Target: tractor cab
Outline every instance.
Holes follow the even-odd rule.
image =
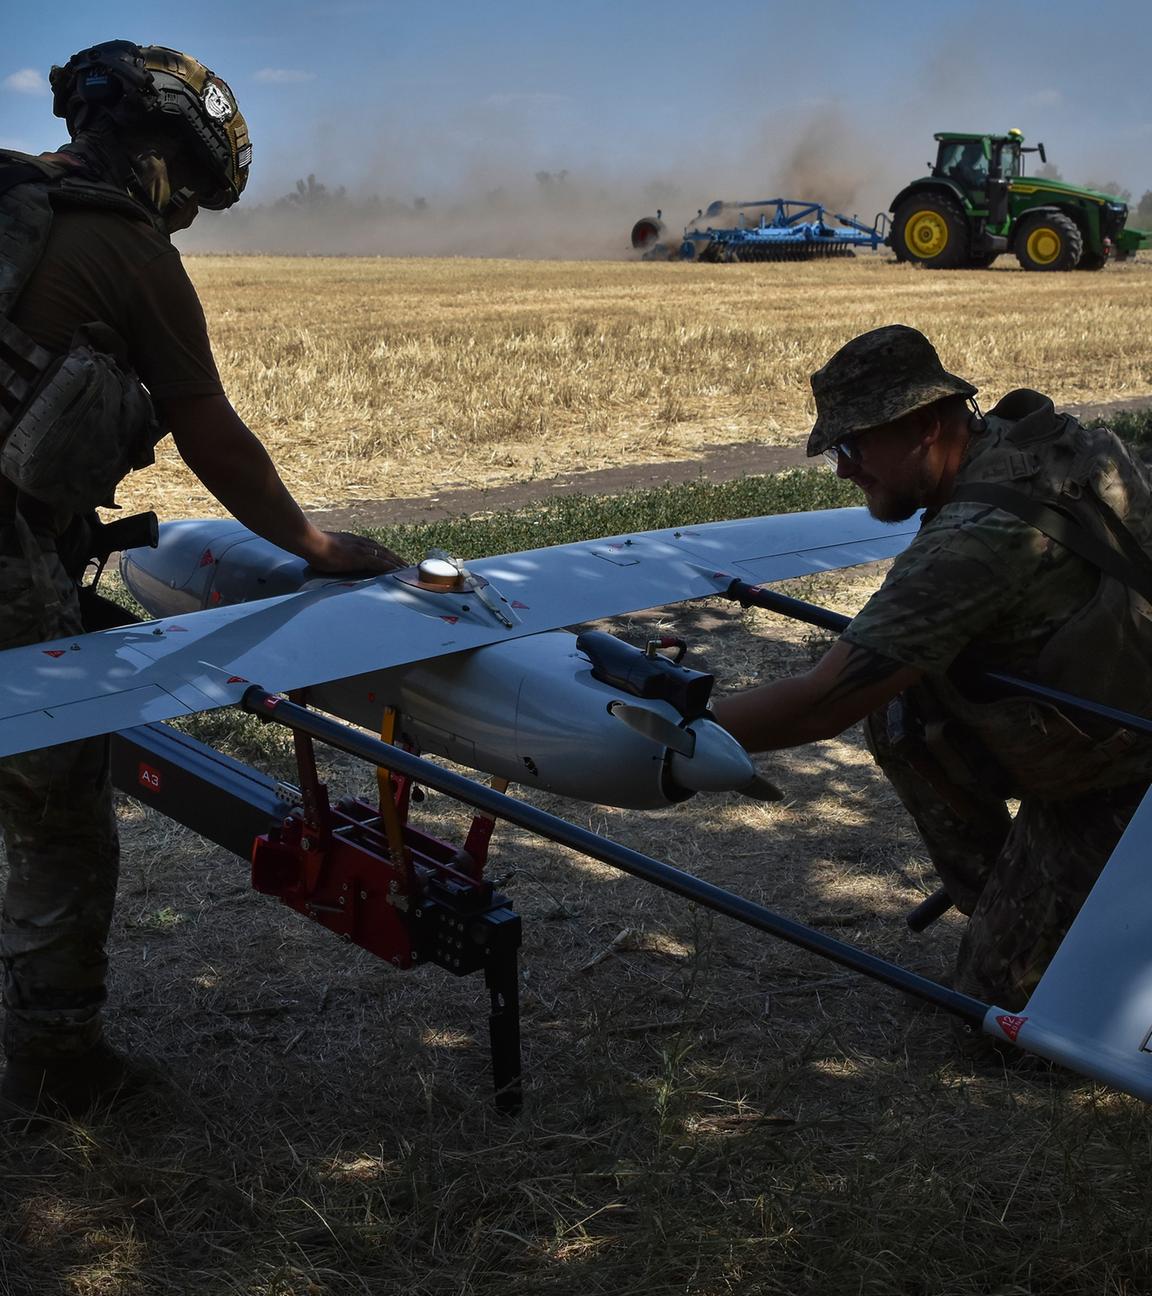
[[[954,133],[939,133],[934,136],[939,145],[936,164],[932,169],[932,176],[948,180],[960,188],[966,200],[973,208],[987,207],[989,225],[999,227],[1007,217],[1011,182],[1025,176],[1024,154],[1038,152],[1042,161],[1046,161],[1044,146],[1040,144],[1034,148],[1025,148],[1023,133],[1017,129],[1010,129],[1006,135],[966,135]]]
[[[1033,148],[1024,148],[1024,136],[1018,129],[1012,129],[1005,135],[968,135],[953,133],[939,133],[934,136],[939,145],[936,163],[932,168],[932,176],[950,180],[974,200],[985,194],[989,181],[1018,179],[1025,175],[1024,154],[1038,152],[1043,162],[1047,160],[1042,143]]]

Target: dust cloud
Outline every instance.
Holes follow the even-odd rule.
[[[635,220],[661,212],[670,237],[674,237],[716,198],[736,204],[777,197],[818,201],[834,212],[867,214],[869,224],[908,176],[885,174],[883,160],[837,108],[825,105],[765,121],[735,141],[720,140],[701,157],[682,159],[683,149],[654,137],[643,146],[646,163],[625,174],[596,163],[550,170],[531,170],[493,143],[485,156],[471,158],[461,176],[443,181],[424,193],[414,188],[412,157],[381,147],[374,161],[372,181],[342,187],[335,180],[350,160],[328,157],[305,175],[283,180],[280,196],[253,202],[251,195],[227,213],[206,213],[179,241],[184,251],[313,255],[451,256],[543,259],[624,259],[634,256],[629,235]],[[275,193],[276,182],[269,180],[264,191]]]

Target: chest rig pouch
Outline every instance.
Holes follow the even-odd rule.
[[[0,471],[20,492],[61,513],[81,513],[113,504],[116,487],[128,472],[154,462],[153,448],[161,435],[151,398],[128,362],[126,344],[108,325],[95,321],[77,330],[65,355],[54,354],[39,345],[10,320],[12,308],[44,252],[56,206],[87,207],[121,211],[127,218],[148,220],[147,212],[113,185],[79,179],[68,167],[0,150]]]

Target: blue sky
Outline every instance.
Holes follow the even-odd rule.
[[[565,3],[404,3],[205,0],[190,4],[60,1],[20,7],[19,22],[7,21],[0,61],[0,143],[36,152],[62,141],[62,125],[51,116],[46,70],[86,44],[118,37],[185,48],[230,82],[249,121],[256,154],[248,202],[273,199],[310,171],[326,182],[404,197],[458,194],[543,170],[563,170],[619,191],[628,203],[652,180],[677,184],[684,204],[773,196],[778,186],[805,184],[809,162],[835,187],[842,173],[847,206],[885,205],[895,183],[921,173],[936,129],[1022,129],[1032,142],[1041,138],[1068,180],[1117,180],[1139,194],[1152,187],[1152,25],[1110,13],[1093,22],[1081,1],[1050,0],[1045,4],[852,3],[847,0],[724,0],[719,5],[670,0],[642,5],[570,0]]]

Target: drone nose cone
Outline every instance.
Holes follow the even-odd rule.
[[[669,758],[669,775],[676,785],[685,790],[710,792],[738,790],[752,783],[757,774],[755,768],[745,749],[724,729],[714,721],[705,718],[692,722],[689,728],[696,736],[695,750],[690,757],[671,751]]]

